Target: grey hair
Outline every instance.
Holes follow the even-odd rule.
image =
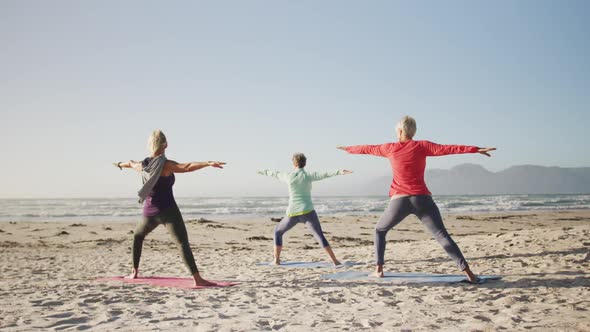
[[[159,130],[154,130],[151,134],[148,140],[148,144],[147,145],[149,153],[152,155],[162,148],[167,144],[167,140],[166,137],[162,131],[158,129]]]
[[[415,134],[417,130],[416,123],[415,119],[409,116],[404,116],[398,123],[396,126],[397,131],[401,130],[403,135],[408,139],[412,139]]]
[[[293,163],[296,165],[298,166],[296,167],[302,168],[306,166],[306,159],[307,159],[304,154],[300,153],[295,153],[292,158]]]

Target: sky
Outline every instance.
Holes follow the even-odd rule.
[[[257,169],[291,170],[290,155],[300,151],[308,156],[308,170],[349,169],[356,173],[315,184],[314,194],[347,196],[372,179],[391,174],[388,161],[378,157],[349,155],[334,148],[339,145],[374,144],[396,141],[394,126],[403,115],[412,115],[419,125],[415,138],[446,144],[462,144],[498,148],[491,159],[478,154],[429,158],[428,168],[448,169],[463,163],[477,163],[494,172],[521,164],[568,167],[589,167],[590,81],[590,2],[586,1],[244,1],[52,1],[4,0],[0,2],[0,129],[5,148],[0,157],[0,198],[89,197],[133,197],[141,184],[139,174],[114,168],[112,162],[145,158],[147,138],[153,129],[162,129],[169,139],[168,158],[179,162],[217,160],[228,162],[226,169],[207,169],[177,176],[175,196],[246,196],[287,195],[285,184],[256,174]]]

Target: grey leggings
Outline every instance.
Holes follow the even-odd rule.
[[[438,243],[442,246],[447,253],[455,262],[460,270],[465,270],[468,266],[459,248],[448,233],[443,223],[439,210],[431,196],[427,195],[420,195],[416,196],[409,196],[392,199],[384,214],[376,225],[375,245],[376,261],[377,265],[383,265],[386,242],[386,235],[388,231],[399,223],[410,214],[415,214],[433,235]]]
[[[188,237],[185,225],[179,209],[175,206],[164,211],[155,216],[149,217],[144,216],[143,221],[137,225],[134,233],[133,248],[133,267],[137,269],[139,265],[144,238],[160,224],[164,224],[167,230],[174,240],[181,251],[182,258],[185,264],[192,274],[198,272],[196,264],[188,241]]]
[[[281,220],[281,222],[275,227],[274,236],[274,242],[275,246],[282,246],[282,238],[283,234],[296,225],[297,223],[304,222],[307,226],[311,232],[314,237],[323,248],[330,246],[324,235],[321,227],[317,213],[316,214],[315,210],[306,214],[297,216],[287,216]]]

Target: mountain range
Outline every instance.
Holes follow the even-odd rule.
[[[425,174],[426,183],[432,194],[447,195],[487,195],[510,194],[564,194],[568,193],[577,194],[590,193],[590,167],[575,168],[550,167],[530,165],[513,166],[507,169],[497,172],[492,172],[479,165],[473,164],[462,164],[447,170],[435,169],[427,170]],[[365,189],[372,194],[379,195],[383,194],[384,183],[391,184],[391,176],[375,178]]]

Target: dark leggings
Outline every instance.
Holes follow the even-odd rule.
[[[323,233],[317,214],[314,210],[306,214],[297,216],[287,216],[281,220],[281,222],[275,227],[274,236],[274,240],[275,246],[282,246],[282,240],[283,234],[293,227],[298,223],[302,222],[306,224],[314,237],[323,248],[330,246]]]
[[[139,266],[144,238],[160,224],[164,224],[168,232],[173,238],[180,250],[183,260],[192,275],[198,271],[189,243],[186,229],[180,210],[175,206],[164,211],[155,216],[149,217],[144,216],[143,221],[137,225],[134,233],[133,248],[133,267],[137,269]]]
[[[465,270],[468,266],[459,248],[448,233],[443,223],[439,210],[431,196],[427,195],[419,195],[417,196],[409,196],[397,198],[392,200],[376,226],[375,244],[376,260],[377,265],[383,265],[386,242],[386,235],[388,231],[399,223],[410,214],[416,215],[431,233],[448,254],[455,262],[460,270]]]

